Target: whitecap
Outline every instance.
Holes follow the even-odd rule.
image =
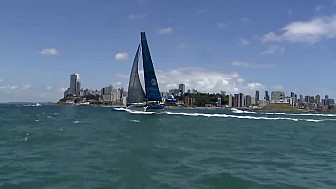
[[[114,108],[114,110],[119,111],[125,111],[132,114],[155,114],[155,112],[146,112],[140,111],[132,110],[125,108]]]
[[[235,108],[231,108],[231,111],[234,113],[239,113],[252,114],[256,114],[256,112],[253,112],[245,110],[240,110]]]
[[[27,141],[28,139],[28,137],[25,137],[24,140]]]
[[[131,120],[129,121],[139,123],[141,121],[137,120]]]
[[[228,114],[216,114],[198,113],[192,113],[174,112],[163,112],[169,115],[178,115],[191,116],[195,116],[212,117],[231,118],[243,119],[260,120],[281,120],[298,121],[308,121],[313,122],[311,121],[317,122],[324,121],[322,120],[306,119],[302,119],[283,117],[275,117],[251,116],[234,115]]]
[[[39,122],[38,118],[37,120],[36,118],[35,122]]]
[[[75,121],[72,123],[76,124],[80,122],[79,121]]]

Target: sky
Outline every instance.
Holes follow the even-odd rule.
[[[271,1],[267,0],[251,1],[228,0],[224,1],[174,0],[167,1],[159,0],[57,0],[1,0],[0,5],[0,102],[35,101],[56,101],[63,97],[63,92],[69,85],[70,74],[75,73],[79,74],[82,88],[100,89],[111,84],[117,87],[127,87],[131,67],[140,39],[140,32],[145,31],[161,91],[166,91],[177,87],[179,83],[184,83],[187,89],[196,89],[201,92],[217,93],[223,90],[233,94],[239,92],[253,95],[255,90],[260,90],[262,98],[265,90],[271,91],[282,90],[288,95],[292,91],[298,94],[328,96],[336,99],[336,79],[335,75],[336,61],[336,0],[312,1]]]

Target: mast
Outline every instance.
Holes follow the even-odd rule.
[[[127,102],[130,103],[135,103],[144,102],[145,100],[145,96],[144,91],[141,84],[138,71],[138,65],[139,55],[140,45],[139,45],[135,56],[131,71],[128,89],[128,98]]]
[[[145,32],[141,32],[141,39],[142,55],[143,59],[144,77],[145,81],[146,99],[149,101],[162,101],[159,89],[158,84],[153,65],[152,60],[150,54],[149,48],[147,42]]]

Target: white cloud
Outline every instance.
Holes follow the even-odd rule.
[[[234,61],[230,63],[234,66],[239,66],[253,68],[271,67],[273,67],[277,65],[272,63],[255,64],[254,64],[246,61]]]
[[[248,88],[252,91],[259,89],[263,89],[266,87],[262,84],[257,82],[255,83],[248,83]]]
[[[240,36],[239,40],[239,44],[243,46],[248,46],[250,43],[248,39],[242,38]]]
[[[44,89],[49,90],[53,89],[52,88],[51,86],[48,86]]]
[[[31,88],[31,86],[32,85],[29,84],[21,86],[21,89],[25,90]]]
[[[15,85],[14,86],[10,86],[10,89],[15,89],[19,87]]]
[[[266,33],[263,37],[263,42],[274,42],[285,41],[296,42],[315,43],[320,41],[323,39],[327,39],[336,37],[336,15],[333,16],[319,17],[314,18],[309,21],[299,21],[293,22],[285,26],[281,29],[282,33],[280,34],[276,34],[273,32]]]
[[[159,34],[163,35],[167,34],[171,34],[173,31],[171,27],[166,27],[168,28],[163,28],[159,30]]]
[[[125,53],[118,53],[115,55],[115,59],[118,61],[124,61],[128,60],[128,53],[124,52]]]
[[[264,34],[264,35],[262,39],[263,42],[278,42],[282,40],[282,37],[277,35],[273,32],[271,32]]]
[[[196,89],[201,92],[219,93],[222,89],[229,93],[246,92],[253,92],[248,84],[245,84],[245,80],[237,73],[227,73],[221,72],[217,70],[212,70],[203,68],[195,67],[187,67],[185,68],[175,69],[166,71],[156,70],[156,75],[159,83],[160,91],[167,91],[170,89],[178,87],[178,84],[183,83],[186,85],[186,89]],[[140,78],[143,78],[143,70],[139,70]],[[255,85],[255,88],[259,88],[264,87],[261,83],[260,85]]]
[[[226,28],[227,27],[225,23],[221,22],[219,22],[218,24],[217,22],[217,27],[222,28]]]
[[[285,52],[285,48],[284,47],[272,45],[273,46],[270,46],[265,50],[259,53],[262,54],[270,54],[279,53],[283,53]]]
[[[47,56],[54,55],[58,55],[58,51],[56,49],[52,48],[47,48],[42,50],[39,52],[43,55]]]
[[[144,14],[137,14],[139,15],[135,14],[131,14],[127,17],[131,20],[136,20],[145,19],[146,17],[146,15]]]
[[[119,86],[123,84],[121,82],[117,82],[117,83],[115,84]]]
[[[66,87],[64,87],[60,89],[59,92],[63,92],[69,88]]]

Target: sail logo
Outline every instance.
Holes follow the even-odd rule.
[[[157,83],[156,79],[152,79],[151,82],[151,83],[153,86],[157,85]]]

